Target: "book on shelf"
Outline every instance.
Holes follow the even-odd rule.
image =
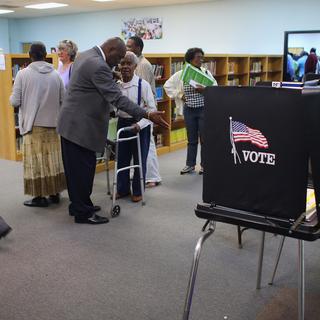
[[[176,120],[177,116],[177,109],[174,104],[173,106],[172,104],[171,111],[171,119],[172,121]]]
[[[182,61],[175,61],[177,62],[172,62],[171,65],[171,75],[172,75],[179,71],[183,69],[184,62]]]
[[[235,79],[231,79],[229,80],[228,78],[227,85],[230,86],[238,86],[240,85],[240,81],[239,78],[233,78]]]
[[[194,84],[192,85],[198,84],[204,86],[212,86],[214,82],[214,80],[208,75],[199,69],[195,67],[188,63],[185,63],[182,74],[181,75],[181,80],[186,84]]]
[[[153,64],[152,63],[152,67],[154,75],[156,80],[158,79],[162,79],[164,74],[164,67],[163,65]]]
[[[210,72],[214,77],[216,74],[216,70],[217,62],[214,60],[210,61],[209,61],[202,64],[203,67],[209,71],[210,71]]]
[[[170,143],[172,144],[177,142],[177,133],[176,131],[178,130],[172,130],[170,133]]]
[[[21,70],[25,68],[26,66],[27,68],[28,63],[23,63],[22,65],[16,64],[15,63],[12,67],[12,79],[14,80],[19,70]]]
[[[19,113],[15,111],[14,113],[14,117],[15,127],[18,127],[19,125]]]
[[[253,62],[250,70],[251,73],[259,73],[263,71],[262,62],[260,61],[255,61],[257,62]]]
[[[257,82],[260,82],[261,81],[261,77],[257,76],[255,77],[250,77],[249,82],[249,86],[255,86]]]
[[[164,146],[163,145],[163,138],[162,134],[158,133],[160,134],[155,134],[154,137],[155,143],[157,148],[160,147]]]
[[[159,101],[164,99],[164,93],[163,88],[162,86],[158,86],[157,88],[156,86],[156,100]]]
[[[228,74],[232,74],[235,73],[235,62],[230,62],[232,61],[228,62]]]
[[[181,142],[186,140],[187,138],[186,128],[179,128],[181,129],[176,129],[171,131],[170,134],[170,139],[171,143],[176,143]]]
[[[20,152],[22,151],[23,137],[19,135],[19,136],[16,137],[16,149],[19,153]]]

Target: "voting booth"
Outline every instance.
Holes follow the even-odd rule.
[[[314,241],[320,237],[320,231],[318,221],[319,211],[314,213],[315,219],[311,222],[306,222],[306,198],[308,179],[308,163],[312,163],[312,177],[317,203],[319,203],[320,177],[320,94],[316,91],[312,90],[259,87],[209,87],[205,92],[204,172],[203,183],[203,203],[197,205],[195,212],[198,217],[206,220],[202,235],[197,244],[190,277],[183,318],[188,320],[199,259],[203,243],[214,231],[216,221],[261,230],[263,235],[259,262],[258,277],[260,282],[263,255],[264,233],[268,232],[298,239],[299,247],[299,320],[304,319],[304,277],[303,240]]]

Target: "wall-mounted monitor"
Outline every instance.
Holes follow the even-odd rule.
[[[286,31],[284,39],[284,48],[283,71],[283,81],[303,81],[305,73],[313,73],[320,72],[320,64],[319,60],[320,48],[320,30],[310,30],[306,31]],[[315,56],[312,63],[308,63],[307,69],[305,69],[305,64],[309,54],[314,51],[313,49],[317,50],[312,54],[316,54],[318,65],[313,69],[313,65],[315,65]]]

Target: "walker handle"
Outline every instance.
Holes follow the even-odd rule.
[[[130,127],[126,127],[122,128],[122,131],[125,132],[130,132],[135,133],[136,128],[134,127],[136,126],[128,126]]]
[[[115,146],[115,142],[109,139],[107,139],[107,145],[114,147]]]

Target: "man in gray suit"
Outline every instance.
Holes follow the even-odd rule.
[[[142,118],[146,118],[168,129],[169,125],[161,117],[162,112],[150,112],[140,107],[122,95],[113,78],[112,68],[117,65],[125,55],[126,49],[125,43],[119,38],[111,38],[101,45],[81,53],[74,63],[68,89],[59,116],[57,130],[61,137],[62,153],[70,201],[69,214],[74,217],[75,223],[99,224],[108,222],[107,218],[99,216],[94,212],[101,210],[100,206],[94,206],[90,198],[92,191],[96,162],[96,152],[103,152],[106,143],[110,109],[111,104],[133,116],[137,121]]]

